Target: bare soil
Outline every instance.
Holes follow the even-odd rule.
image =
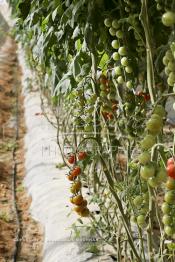
[[[28,195],[23,185],[23,180],[25,175],[24,160],[24,145],[25,123],[23,111],[23,98],[21,94],[21,71],[17,59],[17,47],[15,42],[11,38],[7,38],[5,43],[0,50],[0,262],[9,262],[14,261],[14,256],[16,256],[15,261],[24,262],[37,262],[41,261],[42,256],[43,234],[43,230],[42,226],[32,219],[29,209],[31,203],[31,199]]]

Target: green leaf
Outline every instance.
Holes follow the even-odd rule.
[[[78,37],[79,37],[80,33],[80,29],[79,26],[80,25],[76,26],[73,32],[72,39],[74,39]]]
[[[48,16],[43,20],[41,25],[41,29],[43,32],[46,31],[46,27],[49,21],[50,15],[49,13]]]
[[[53,11],[52,16],[52,20],[54,21],[58,12],[58,7]]]
[[[76,55],[71,64],[71,68],[74,78],[79,75],[81,71],[81,67],[79,63],[79,59],[80,59],[79,55]]]
[[[107,63],[109,60],[109,56],[105,53],[104,53],[100,61],[99,66],[100,68],[104,70],[105,69],[107,68]]]
[[[81,13],[81,7],[84,5],[85,1],[86,0],[83,0],[79,1],[75,4],[73,5],[72,12],[72,18],[70,22],[70,26],[73,28],[74,27],[74,23],[76,22],[78,17]]]
[[[81,68],[81,75],[84,76],[88,75],[91,68],[91,63],[88,63],[84,64]]]
[[[81,40],[79,38],[77,41],[76,39],[75,46],[76,50],[79,51],[80,51],[81,47],[82,47]]]
[[[60,93],[66,93],[70,90],[72,85],[71,86],[71,81],[72,75],[69,71],[68,73],[64,75],[57,85],[54,92],[54,96],[59,94]]]
[[[54,96],[52,97],[51,98],[52,104],[55,106],[57,106],[58,102],[58,96]]]
[[[21,3],[19,3],[18,8],[20,11],[22,19],[25,20],[28,15],[30,11],[31,4],[29,0],[26,0]]]

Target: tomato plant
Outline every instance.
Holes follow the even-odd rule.
[[[157,260],[171,261],[175,258],[172,250],[167,254],[165,240],[174,238],[174,222],[169,220],[175,210],[174,189],[175,171],[174,159],[166,160],[175,153],[167,143],[168,136],[164,127],[166,123],[166,116],[165,105],[169,97],[174,96],[175,74],[175,33],[174,29],[175,19],[175,8],[174,1],[149,0],[135,1],[131,0],[123,1],[116,0],[110,1],[77,0],[71,1],[45,1],[11,0],[12,11],[17,20],[15,34],[25,50],[29,66],[36,72],[37,82],[41,87],[41,96],[46,98],[56,119],[58,134],[58,145],[64,157],[64,150],[68,147],[77,154],[71,154],[67,157],[65,162],[70,170],[67,177],[71,184],[70,191],[72,195],[70,200],[74,206],[73,210],[82,217],[90,217],[90,225],[103,240],[103,245],[108,244],[115,248],[117,261],[127,260],[132,261],[153,261],[154,256]],[[96,212],[92,213],[87,203],[95,204],[97,208]],[[88,189],[87,202],[84,198],[84,186]],[[134,238],[138,235],[138,243]],[[161,205],[163,196],[165,201]],[[164,225],[162,230],[161,219]]]

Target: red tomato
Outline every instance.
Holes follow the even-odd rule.
[[[145,93],[144,95],[144,99],[146,102],[150,100],[150,95]]]
[[[173,164],[175,164],[175,159],[173,158],[169,158],[167,161],[167,166]]]
[[[79,160],[83,160],[87,157],[87,153],[85,152],[79,152],[78,154],[78,158]]]
[[[138,91],[136,95],[140,97],[143,97],[145,101],[146,102],[150,100],[150,95],[141,91],[139,91],[139,93]]]
[[[167,174],[170,178],[171,177],[175,179],[175,165],[173,164],[169,164],[167,167]]]
[[[77,177],[81,172],[81,168],[78,166],[77,166],[71,171],[71,175],[74,177]]]
[[[75,155],[71,155],[68,157],[68,161],[70,164],[74,164],[75,162]]]

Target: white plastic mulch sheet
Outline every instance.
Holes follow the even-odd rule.
[[[32,216],[44,226],[45,234],[43,257],[43,262],[70,262],[74,262],[87,261],[93,255],[84,251],[80,246],[84,244],[80,242],[72,241],[70,228],[73,222],[76,222],[77,216],[72,213],[68,218],[67,216],[71,209],[69,202],[69,190],[70,184],[66,178],[65,175],[67,171],[66,168],[60,169],[56,169],[56,163],[62,162],[61,156],[56,143],[56,130],[41,113],[41,105],[40,96],[38,91],[32,92],[27,89],[27,79],[31,76],[31,72],[26,67],[24,61],[24,57],[22,53],[19,56],[20,61],[23,71],[23,83],[25,116],[27,131],[25,138],[25,163],[26,173],[24,182],[32,198],[31,209]]]

